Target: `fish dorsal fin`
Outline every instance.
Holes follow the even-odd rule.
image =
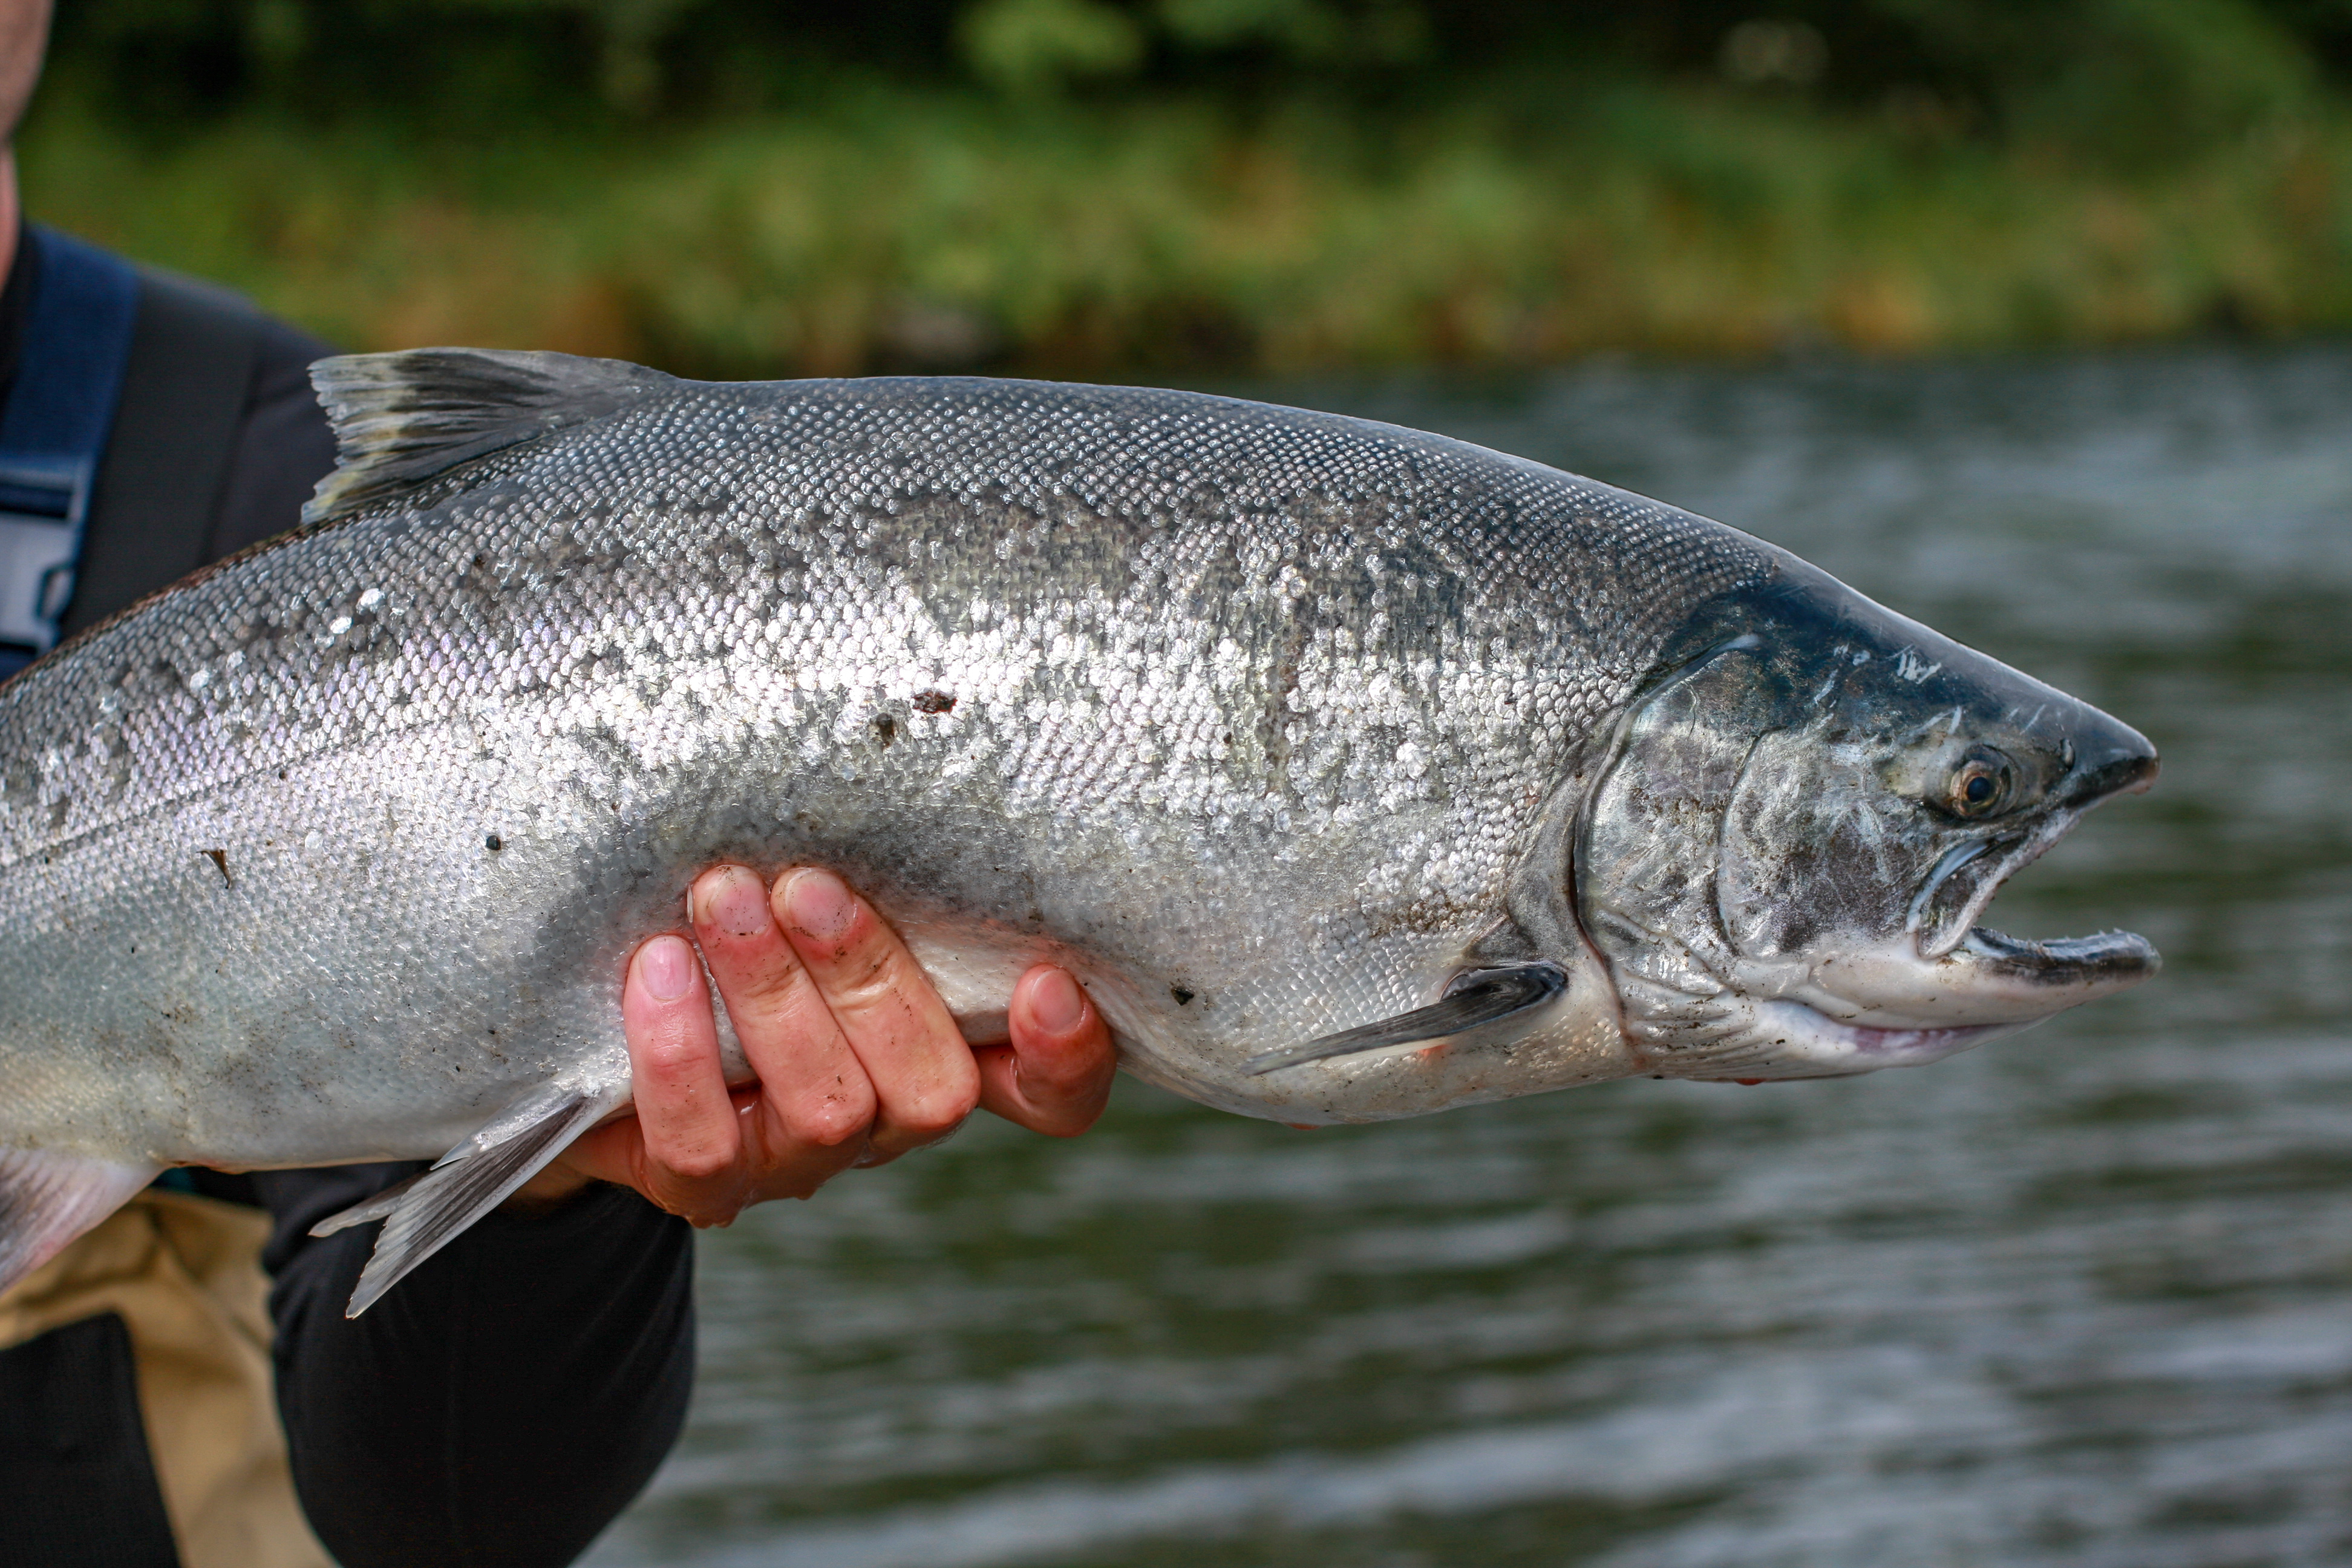
[[[339,465],[317,488],[302,516],[307,524],[331,521],[420,484],[464,461],[605,416],[677,383],[662,373],[624,362],[541,352],[429,348],[323,359],[310,365],[310,378],[337,435]]]

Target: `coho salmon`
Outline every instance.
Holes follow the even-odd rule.
[[[1978,923],[1995,889],[2101,800],[2153,779],[2154,749],[2120,721],[1867,600],[1783,551],[1730,528],[1534,462],[1391,426],[1186,392],[913,377],[722,385],[553,353],[434,350],[324,360],[313,371],[342,453],[295,532],[200,574],[61,648],[0,689],[0,1286],[20,1277],[172,1164],[261,1168],[437,1157],[430,1173],[345,1217],[386,1218],[355,1311],[630,1098],[616,1001],[627,953],[679,920],[688,882],[714,861],[836,868],[895,925],[973,1040],[998,1039],[1013,980],[1041,959],[1072,970],[1112,1026],[1127,1069],[1213,1107],[1296,1123],[1361,1122],[1633,1075],[1741,1080],[1835,1076],[1927,1061],[2147,978],[2158,958],[2132,934],[2030,942]]]

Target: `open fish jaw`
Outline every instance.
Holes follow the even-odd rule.
[[[2084,1001],[2152,978],[2160,969],[2161,960],[2152,942],[2141,935],[2120,930],[2084,936],[2040,940],[2018,938],[1989,927],[1972,926],[1962,945],[1967,952],[1988,966],[2042,986],[2063,987]]]

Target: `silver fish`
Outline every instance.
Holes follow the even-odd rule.
[[[0,693],[0,1288],[174,1163],[257,1168],[440,1156],[417,1183],[342,1218],[388,1218],[354,1312],[630,1096],[615,1001],[625,954],[678,921],[688,879],[715,860],[837,868],[893,921],[973,1039],[997,1038],[1013,979],[1039,959],[1070,967],[1113,1025],[1129,1070],[1212,1106],[1298,1123],[1365,1121],[1637,1074],[1709,1079],[1828,1077],[1928,1060],[2147,977],[2157,956],[2135,935],[2029,942],[1975,923],[1996,888],[2103,798],[2152,779],[2154,750],[2123,723],[1876,605],[1769,543],[1622,490],[1463,443],[1354,419],[1175,392],[946,378],[714,385],[562,355],[439,350],[322,361],[313,373],[343,447],[301,531],[192,578],[39,662]]]

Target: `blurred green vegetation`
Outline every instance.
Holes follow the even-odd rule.
[[[1076,375],[1298,369],[1394,363],[1528,363],[1609,350],[1750,353],[1821,342],[1879,352],[2131,340],[2217,330],[2278,334],[2352,327],[2352,0],[872,0],[862,7],[692,0],[75,0],[61,8],[49,76],[19,142],[31,212],[151,260],[221,279],[353,347],[448,342],[564,347],[724,375],[986,367]]]

